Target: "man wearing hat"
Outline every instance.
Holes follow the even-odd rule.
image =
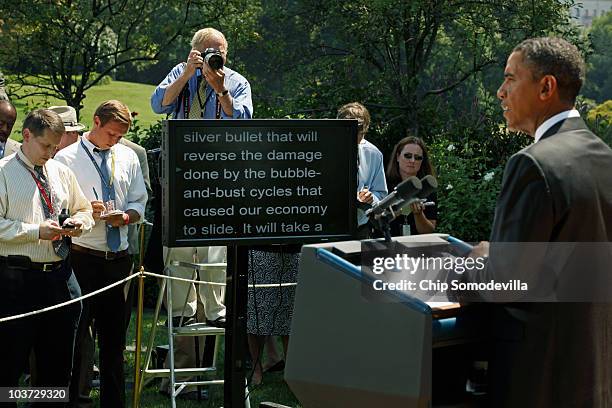
[[[57,113],[62,120],[65,128],[65,131],[58,146],[57,151],[58,151],[78,141],[80,131],[86,130],[86,126],[78,122],[76,111],[72,106],[50,106],[48,109]]]
[[[5,90],[5,81],[2,72],[0,72],[0,101],[5,100],[5,101],[9,101],[9,98]]]

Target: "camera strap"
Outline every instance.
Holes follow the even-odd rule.
[[[188,118],[190,109],[189,100],[190,91],[189,90],[188,83],[187,83],[181,92],[178,99],[179,103],[177,103],[176,110],[174,117],[174,118],[178,118],[179,110],[180,112],[181,103],[182,101],[183,109],[183,118],[186,119]]]
[[[201,82],[201,76],[198,79],[198,92],[196,93],[201,109],[201,117],[204,118],[205,110],[208,103],[213,93],[213,89],[209,88],[206,82],[205,93],[207,89],[209,91],[206,96],[204,103],[202,103],[201,94],[199,91],[200,86],[202,86],[200,82]],[[216,98],[215,118],[220,120],[220,113],[221,107],[218,98]]]

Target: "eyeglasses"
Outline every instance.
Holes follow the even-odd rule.
[[[404,153],[403,156],[405,159],[409,160],[414,158],[415,161],[419,161],[423,160],[424,157],[423,156],[411,153]]]

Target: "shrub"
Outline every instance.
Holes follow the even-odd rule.
[[[609,100],[596,106],[588,111],[587,118],[587,123],[590,129],[604,140],[608,145],[612,147],[612,100]]]
[[[448,233],[465,241],[475,242],[489,239],[496,201],[500,186],[504,163],[499,163],[493,166],[487,164],[489,158],[479,155],[480,152],[472,149],[469,143],[461,146],[451,142],[444,138],[439,138],[436,142],[430,145],[431,156],[438,172],[438,224],[436,230],[443,233]]]

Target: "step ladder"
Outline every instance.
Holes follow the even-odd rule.
[[[188,381],[177,381],[177,377],[198,377],[216,372],[216,359],[221,337],[225,334],[225,329],[207,325],[206,323],[196,323],[178,327],[173,327],[172,314],[172,285],[167,285],[168,279],[162,279],[153,318],[153,325],[150,333],[146,351],[145,363],[138,386],[137,394],[141,396],[143,385],[155,378],[169,378],[171,403],[172,408],[176,408],[176,397],[187,387],[209,385],[224,385],[224,379],[219,379]],[[189,336],[193,337],[204,336],[215,336],[214,347],[211,366],[207,367],[179,368],[174,368],[174,341],[177,336]],[[165,292],[166,298],[168,340],[169,344],[168,356],[169,368],[151,368],[150,366],[156,331],[158,325],[160,310]],[[193,269],[192,280],[199,280],[199,272],[205,270],[226,270],[227,263],[192,263],[173,261],[172,265]],[[198,346],[199,341],[195,341],[196,353],[196,363],[199,364],[201,353]],[[250,404],[245,380],[245,407],[249,408]],[[183,307],[183,313],[192,289],[190,285]],[[195,284],[196,299],[199,299],[199,284]],[[164,274],[170,277],[170,269],[166,267]],[[207,347],[211,344],[206,342]]]

